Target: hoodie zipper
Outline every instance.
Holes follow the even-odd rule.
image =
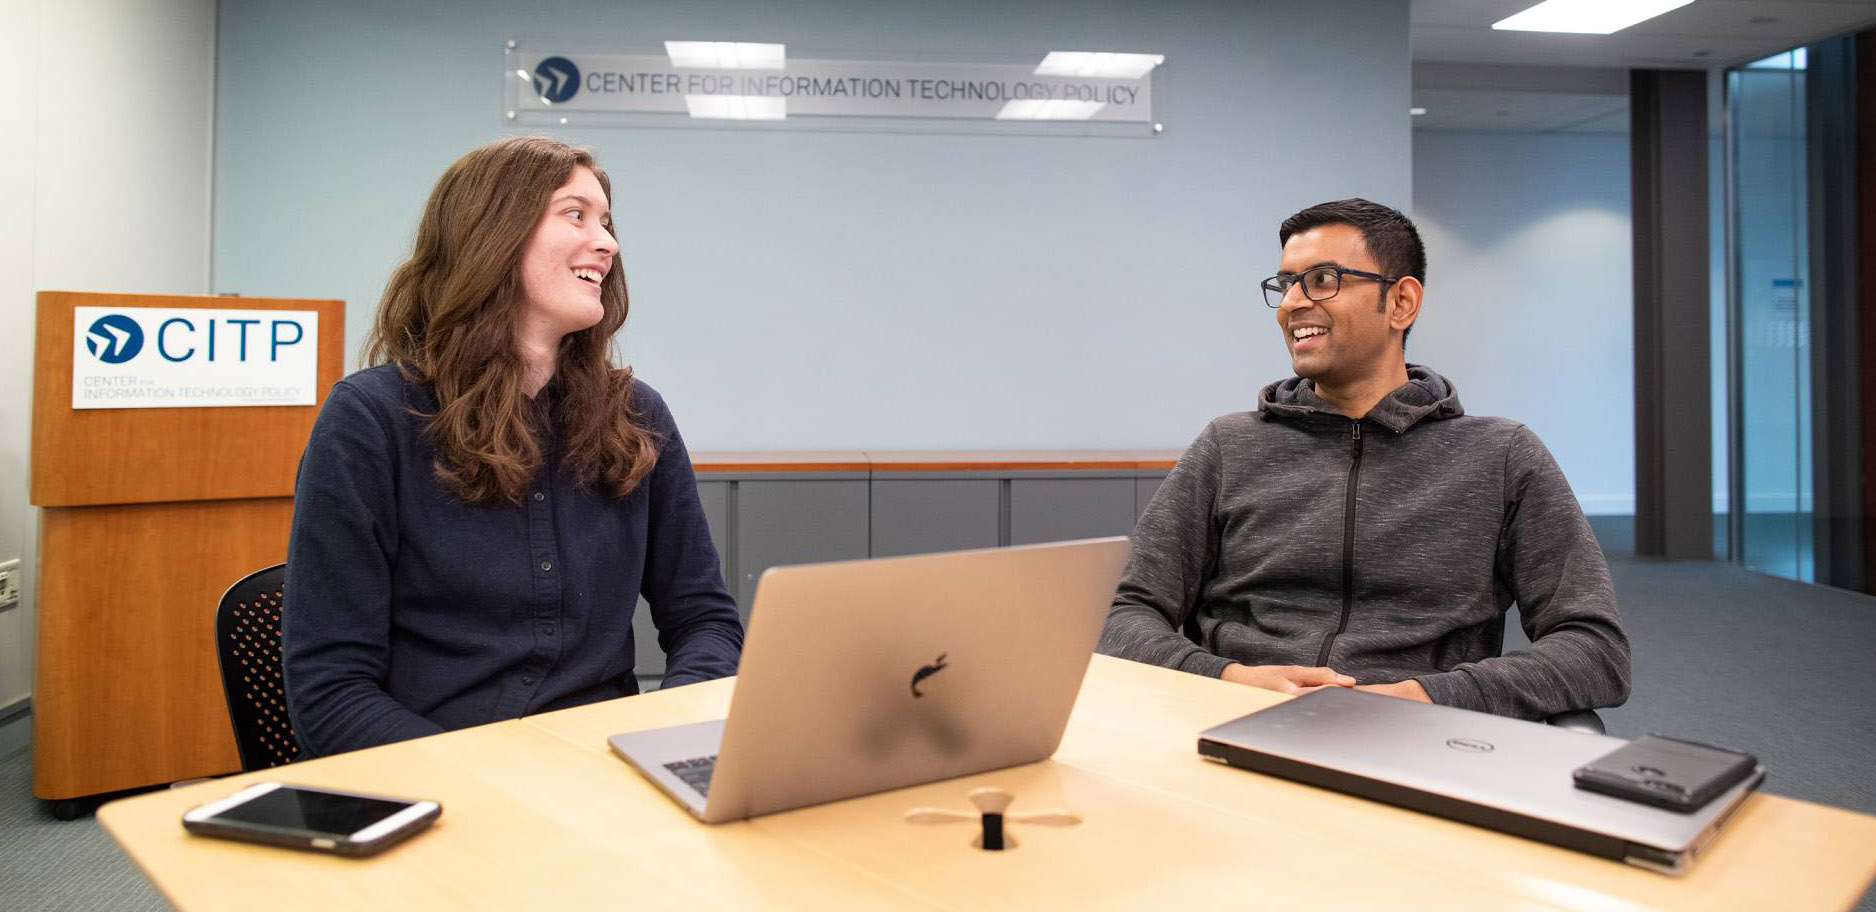
[[[1342,608],[1337,628],[1324,638],[1316,663],[1317,666],[1327,666],[1335,639],[1346,630],[1352,610],[1354,581],[1354,536],[1356,513],[1356,495],[1363,449],[1361,423],[1358,418],[1352,422],[1353,448],[1346,489],[1342,576]]]

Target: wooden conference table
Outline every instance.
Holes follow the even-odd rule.
[[[608,751],[604,738],[616,732],[720,717],[726,713],[733,683],[719,681],[471,729],[127,799],[102,808],[102,823],[170,900],[184,910],[408,908],[719,909],[1181,909],[1231,907],[1322,909],[1844,909],[1855,903],[1876,874],[1876,817],[1763,794],[1753,796],[1690,875],[1676,878],[1204,761],[1194,751],[1199,730],[1287,698],[1223,682],[1097,655],[1060,751],[1049,761],[719,826],[702,826]],[[377,858],[359,861],[188,836],[178,822],[185,809],[268,779],[439,799],[445,811],[435,828]],[[900,819],[911,806],[968,807],[966,792],[994,784],[1017,795],[1011,812],[1064,805],[1084,814],[1084,824],[1060,829],[1012,825],[1019,847],[999,854],[972,850],[973,824],[913,826]]]

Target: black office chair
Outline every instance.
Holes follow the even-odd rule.
[[[1606,733],[1606,727],[1598,714],[1591,709],[1565,711],[1544,719],[1545,724],[1574,731],[1600,735]],[[1196,613],[1188,617],[1182,631],[1186,637],[1201,646],[1205,645],[1204,637],[1197,624]]]
[[[1594,710],[1584,709],[1567,711],[1548,717],[1545,724],[1570,730],[1599,735],[1606,734],[1606,728],[1601,718]]]
[[[285,563],[253,572],[231,586],[220,599],[216,622],[217,651],[227,706],[244,771],[270,768],[300,760],[301,749],[289,721],[283,684],[280,623]]]

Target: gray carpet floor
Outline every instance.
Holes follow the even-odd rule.
[[[92,816],[68,822],[55,820],[46,806],[31,795],[31,750],[22,749],[0,759],[0,909],[40,912],[95,912],[99,910],[168,910],[172,908],[127,858]]]
[[[1626,706],[1601,711],[1610,733],[1625,738],[1658,731],[1756,752],[1770,771],[1766,791],[1876,815],[1876,608],[1874,597],[1774,578],[1720,564],[1656,562],[1610,553],[1610,565],[1634,655],[1634,694]],[[91,818],[60,823],[30,793],[30,754],[28,748],[0,758],[0,910],[134,910],[170,908]],[[1507,650],[1525,645],[1515,626],[1507,634]],[[1865,912],[1876,912],[1876,890],[1857,906]],[[1622,538],[1598,527],[1607,543],[1620,547]]]
[[[1876,598],[1858,593],[1798,583],[1717,564],[1649,562],[1623,555],[1609,555],[1624,624],[1632,642],[1632,697],[1626,705],[1599,711],[1611,735],[1630,738],[1655,731],[1756,753],[1769,772],[1764,791],[1876,815]],[[1507,630],[1507,650],[1527,645],[1520,632]]]

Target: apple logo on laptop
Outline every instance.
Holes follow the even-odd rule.
[[[941,653],[932,664],[925,665],[917,670],[912,677],[910,684],[911,692],[914,698],[922,698],[923,694],[918,688],[921,682],[948,667],[946,663],[946,657],[949,653]]]

